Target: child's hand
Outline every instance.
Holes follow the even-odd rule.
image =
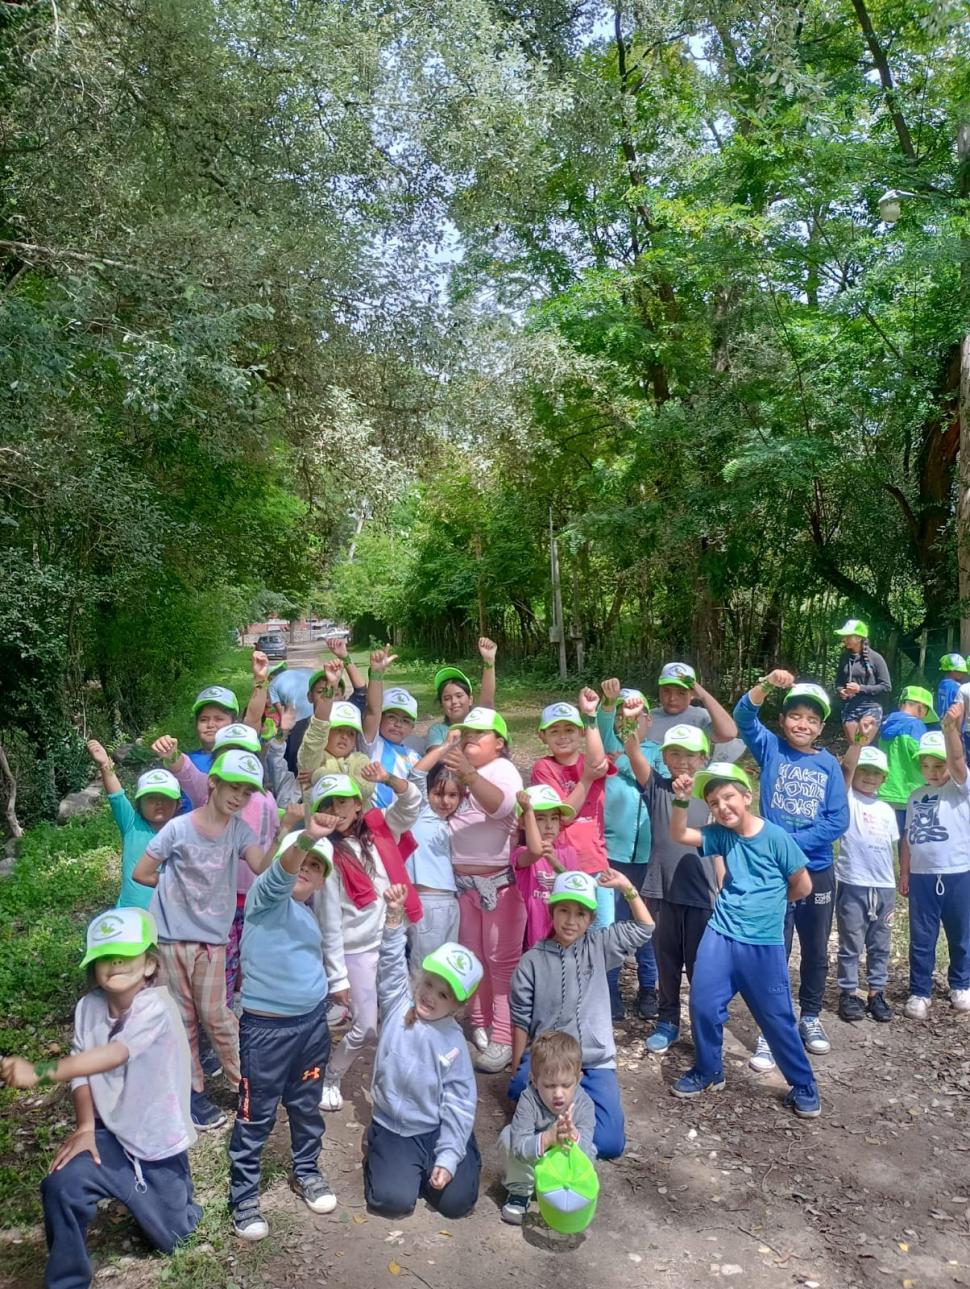
[[[407,886],[401,883],[391,885],[383,892],[383,898],[388,910],[403,910],[407,894]]]
[[[93,1129],[79,1129],[74,1131],[61,1145],[54,1157],[49,1170],[52,1173],[60,1170],[76,1156],[85,1153],[90,1153],[95,1163],[101,1165],[101,1160],[96,1143],[96,1135]]]
[[[596,781],[607,776],[609,765],[608,759],[605,756],[595,761],[587,759],[581,776],[582,781],[589,786]]]
[[[380,677],[398,660],[398,656],[390,653],[389,647],[371,652],[370,658],[370,671]]]
[[[585,687],[579,692],[577,705],[581,714],[586,716],[595,717],[596,711],[599,704],[599,696],[596,691],[588,687]]]
[[[343,662],[338,658],[324,660],[323,668],[326,684],[334,691],[336,691],[340,683],[343,672]]]
[[[291,803],[286,807],[281,820],[280,828],[285,833],[291,832],[303,823],[305,813],[304,806],[299,803]]]
[[[632,697],[624,700],[621,710],[621,715],[624,720],[638,720],[643,713],[644,707],[644,703],[642,699],[638,697]]]
[[[338,658],[342,660],[346,660],[348,656],[348,640],[344,637],[327,638],[324,642],[325,646]]]
[[[28,1089],[35,1087],[39,1080],[32,1063],[21,1057],[9,1057],[0,1059],[0,1082],[11,1088]]]
[[[452,1179],[452,1175],[449,1170],[441,1166],[436,1166],[432,1171],[429,1177],[429,1183],[431,1187],[438,1190],[442,1190],[449,1184]]]
[[[557,1118],[556,1129],[556,1140],[557,1144],[568,1149],[579,1140],[579,1134],[572,1120],[573,1105],[572,1104]]]
[[[672,784],[675,799],[686,800],[690,799],[693,791],[693,776],[684,774],[677,777]]]
[[[858,740],[867,745],[872,743],[874,738],[878,731],[879,727],[879,723],[875,717],[871,715],[865,715],[860,720],[858,724]]]
[[[560,863],[556,855],[555,846],[553,842],[547,840],[542,843],[541,852],[541,857],[546,860],[557,874],[566,871],[565,867]]]
[[[264,652],[255,649],[251,658],[251,663],[253,679],[255,683],[261,683],[267,681],[269,666],[269,660],[267,656]]]
[[[310,771],[300,770],[297,774],[297,780],[304,792],[312,786],[312,774]]]
[[[478,644],[478,650],[483,663],[494,666],[497,654],[497,644],[487,637],[479,637]]]
[[[281,733],[287,735],[292,731],[297,719],[295,705],[291,704],[284,704],[280,706],[279,729]]]
[[[99,769],[107,769],[111,767],[111,758],[101,743],[96,740],[92,739],[87,741],[86,746],[88,752],[92,760]]]
[[[373,761],[358,771],[358,776],[368,782],[373,783],[384,783],[388,782],[389,776],[388,772],[380,762]]]
[[[621,686],[619,678],[608,678],[601,682],[604,706],[615,706],[619,696]]]
[[[310,816],[304,827],[305,833],[316,841],[330,835],[338,827],[339,819],[333,814],[319,812]]]
[[[459,744],[462,736],[462,730],[456,726],[451,726],[448,730],[444,743],[448,746]]]
[[[443,763],[456,774],[463,783],[464,778],[473,773],[474,769],[461,747],[457,742],[444,753],[442,759]]]
[[[764,679],[767,684],[776,689],[789,689],[795,684],[795,678],[792,672],[779,668],[771,671]]]
[[[532,810],[532,803],[528,793],[524,790],[521,790],[516,793],[516,801],[522,811],[523,815]]]
[[[941,723],[943,730],[961,729],[965,716],[965,708],[962,700],[958,700],[951,705],[944,714]]]
[[[599,886],[610,889],[623,889],[632,888],[632,884],[629,878],[611,868],[608,868],[597,875],[597,882]]]
[[[159,758],[170,763],[175,761],[179,757],[178,740],[171,736],[162,736],[152,744],[152,750]]]

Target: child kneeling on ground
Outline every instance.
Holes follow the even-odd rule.
[[[326,1214],[336,1208],[336,1199],[318,1164],[324,1127],[319,1108],[321,1079],[330,1055],[331,1042],[327,1019],[327,978],[323,967],[321,927],[308,902],[320,891],[333,867],[333,849],[328,837],[339,821],[333,816],[314,814],[303,829],[286,835],[271,866],[261,874],[247,894],[241,950],[243,977],[238,1111],[230,1142],[230,1203],[235,1234],[249,1241],[261,1240],[270,1230],[260,1211],[258,1190],[262,1152],[275,1124],[281,1099],[288,1115],[293,1163],[292,1187],[314,1214]]]
[[[562,1031],[548,1031],[538,1037],[532,1047],[530,1082],[519,1098],[511,1124],[505,1127],[499,1137],[499,1150],[504,1169],[504,1181],[508,1194],[501,1212],[502,1220],[513,1225],[522,1224],[534,1190],[534,1166],[537,1160],[556,1145],[577,1145],[591,1159],[595,1158],[595,1108],[589,1096],[579,1085],[582,1074],[582,1055],[580,1045],[574,1037]]]
[[[607,868],[597,880],[584,872],[570,871],[557,876],[548,902],[553,924],[552,935],[524,954],[512,978],[510,1003],[513,1029],[513,1073],[508,1096],[517,1101],[529,1081],[530,1059],[526,1046],[548,1030],[563,1030],[577,1038],[582,1054],[582,1086],[595,1106],[595,1144],[599,1158],[619,1158],[625,1147],[624,1120],[616,1071],[616,1053],[610,1009],[608,973],[650,938],[654,923],[636,888],[621,874]],[[629,902],[633,921],[621,921],[599,931],[589,929],[597,910],[597,887],[620,891]]]
[[[127,1207],[151,1244],[168,1254],[196,1228],[203,1210],[194,1202],[187,1148],[197,1140],[190,1118],[190,1058],[186,1034],[174,1002],[165,986],[154,986],[158,971],[157,930],[150,914],[138,908],[113,908],[95,918],[87,930],[87,951],[82,961],[92,988],[77,1004],[72,1055],[34,1065],[17,1056],[0,1060],[0,1081],[11,1087],[27,1088],[70,1081],[78,1127],[60,1148],[41,1187],[48,1252],[46,1289],[81,1289],[91,1283],[91,1265],[86,1246],[86,1231],[101,1200],[115,1198]]]
[[[784,942],[784,921],[788,903],[805,897],[812,888],[804,854],[782,828],[751,813],[752,787],[745,771],[732,763],[714,762],[693,779],[685,774],[675,781],[670,833],[673,841],[700,848],[702,855],[720,855],[721,890],[699,946],[691,984],[690,1011],[696,1063],[671,1089],[675,1097],[690,1098],[709,1088],[723,1089],[723,1028],[732,998],[741,993],[791,1088],[784,1102],[802,1117],[816,1117],[821,1109],[812,1068],[805,1054],[794,1016]],[[705,801],[715,822],[699,829],[687,826],[687,809],[692,791]]]
[[[413,981],[409,979],[405,955],[404,905],[408,892],[403,884],[392,885],[384,893],[386,912],[377,976],[380,1028],[372,1085],[373,1117],[368,1132],[364,1176],[366,1201],[370,1211],[393,1218],[408,1216],[421,1196],[447,1220],[468,1215],[478,1199],[481,1161],[473,1130],[477,1103],[477,1089],[467,1045],[454,1013],[472,996],[483,976],[482,966],[473,952],[454,942],[446,943],[425,958]]]

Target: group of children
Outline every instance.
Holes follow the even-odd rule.
[[[416,739],[417,703],[405,689],[383,685],[394,656],[375,650],[365,679],[340,641],[306,683],[308,717],[276,699],[267,658],[253,654],[253,691],[242,717],[234,693],[214,685],[193,706],[199,748],[185,755],[170,736],[153,744],[164,766],[141,775],[130,802],[103,747],[89,744],[123,840],[120,903],[90,924],[85,959],[90,987],[77,1006],[72,1056],[34,1066],[16,1057],[0,1062],[0,1077],[12,1087],[71,1081],[78,1124],[42,1185],[52,1289],[89,1283],[85,1231],[100,1197],[121,1198],[159,1249],[170,1249],[198,1223],[186,1151],[198,1132],[221,1126],[227,1116],[206,1094],[206,1081],[222,1073],[238,1097],[229,1147],[232,1226],[242,1239],[261,1240],[269,1230],[258,1204],[261,1156],[282,1102],[288,1114],[295,1190],[314,1214],[329,1213],[338,1203],[319,1165],[324,1116],[343,1106],[342,1082],[361,1052],[376,1045],[365,1166],[367,1206],[389,1217],[409,1214],[420,1196],[453,1219],[476,1203],[482,1161],[475,1138],[476,1074],[509,1071],[514,1117],[498,1141],[507,1192],[502,1219],[520,1224],[534,1192],[537,1160],[558,1149],[609,1160],[626,1147],[612,1023],[624,1014],[617,977],[626,954],[636,955],[638,1015],[656,1022],[645,1048],[662,1054],[681,1038],[681,977],[688,975],[694,1062],[670,1089],[683,1099],[723,1086],[722,1033],[731,999],[740,992],[760,1030],[751,1068],[779,1068],[791,1087],[785,1102],[802,1118],[821,1113],[811,1056],[831,1050],[821,1019],[833,915],[838,922],[838,1015],[847,1022],[893,1018],[885,994],[896,889],[910,900],[910,1018],[928,1015],[938,929],[947,932],[951,1006],[970,1011],[970,800],[963,734],[970,706],[970,682],[950,693],[940,731],[929,691],[910,686],[887,721],[871,702],[848,707],[849,746],[841,764],[818,744],[831,707],[824,687],[775,668],[726,712],[685,663],[667,663],[658,679],[659,709],[614,679],[543,709],[537,731],[545,749],[524,786],[495,697],[495,645],[483,638],[480,704],[465,673],[444,667],[433,678],[444,718]],[[797,1020],[786,965],[797,932],[801,954]],[[762,706],[772,693],[781,699],[777,733],[762,721]],[[746,748],[759,770],[759,810],[750,777],[736,762]],[[947,655],[943,684],[967,674],[965,660]],[[858,997],[861,953],[867,956],[867,1000]],[[342,1038],[332,1045],[330,1026],[348,1019]],[[469,1042],[457,1018],[467,1008]]]

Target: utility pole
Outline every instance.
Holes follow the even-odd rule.
[[[559,654],[559,675],[562,680],[567,680],[567,651],[563,619],[563,611],[558,549],[554,528],[552,506],[549,510],[550,560],[553,601],[553,624],[550,628],[549,634],[550,642],[558,644]]]

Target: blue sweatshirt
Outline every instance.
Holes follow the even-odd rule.
[[[950,706],[960,698],[960,682],[944,677],[939,682],[936,697],[935,710],[942,717]],[[940,728],[938,724],[933,723],[928,727],[935,729]]]
[[[650,857],[652,838],[650,815],[628,757],[614,729],[615,709],[604,710],[600,707],[595,715],[606,753],[610,754],[616,766],[617,774],[608,776],[605,786],[604,811],[606,849],[610,862],[647,864]],[[645,738],[640,745],[643,754],[655,772],[668,774],[660,755],[659,744]]]
[[[327,978],[323,968],[321,934],[317,919],[309,905],[291,898],[297,876],[286,871],[277,859],[259,876],[246,896],[244,927],[241,942],[241,958],[243,978],[242,1005],[244,1009],[282,1016],[302,1016],[312,1011],[328,996]]]
[[[849,822],[848,802],[841,766],[828,751],[803,752],[794,748],[777,735],[767,730],[760,720],[760,710],[745,693],[738,702],[733,713],[742,739],[761,770],[760,810],[763,818],[770,820],[791,835],[806,858],[808,869],[816,871],[832,866],[834,842],[846,832]]]
[[[415,1020],[409,1027],[404,1022],[413,1002],[405,954],[405,926],[385,926],[380,950],[377,983],[381,1022],[372,1083],[373,1119],[398,1136],[411,1137],[438,1131],[433,1165],[446,1168],[453,1176],[466,1151],[476,1116],[477,1088],[464,1034],[453,1015],[438,1021]]]

